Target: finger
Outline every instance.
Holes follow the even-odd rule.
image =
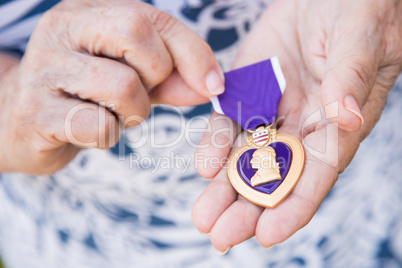
[[[198,171],[204,178],[214,178],[226,163],[227,163],[229,154],[236,139],[241,130],[240,126],[228,117],[213,112],[210,118],[206,129],[195,154],[195,164]]]
[[[213,211],[217,214],[211,215],[196,214],[195,208],[192,212],[205,222],[212,223],[218,215],[211,232],[211,240],[215,248],[219,251],[224,252],[229,248],[242,242],[250,238],[255,235],[256,227],[264,209],[240,198],[227,207],[227,204],[218,208],[220,209],[215,209],[216,204],[220,201],[212,198],[219,192],[213,193],[208,186],[207,190],[211,192],[207,195],[208,191],[204,192],[207,196],[203,203],[211,202],[207,208],[197,204],[199,211]],[[293,194],[288,197],[290,205],[284,208],[285,212],[281,212],[285,216],[290,213],[294,216],[290,222],[287,218],[286,224],[282,224],[280,228],[273,227],[270,231],[274,233],[279,232],[281,236],[282,241],[301,228],[311,219],[319,205],[328,193],[337,177],[336,168],[325,166],[324,171],[330,170],[330,174],[335,174],[335,179],[323,189],[319,186],[309,184],[309,180],[305,179],[306,185],[299,185],[300,190],[295,189]],[[310,197],[313,199],[318,199],[317,204],[314,208],[309,207],[311,201],[306,198],[300,201],[297,197],[298,203],[301,207],[294,205],[292,200],[295,199],[297,191],[308,194],[313,193]],[[297,136],[300,136],[300,131],[291,124],[288,123],[283,125],[280,132],[283,132]],[[260,240],[263,247],[268,247],[271,245],[270,240],[263,236]],[[326,132],[324,131],[317,137],[310,138],[314,141]],[[225,172],[220,179],[227,179],[227,173]],[[318,160],[310,155],[311,161],[316,161]],[[301,212],[298,216],[293,210]],[[204,230],[209,230],[207,225]],[[321,165],[325,163],[320,161]],[[270,209],[264,210],[269,211]]]
[[[306,155],[305,166],[302,175],[295,188],[285,200],[274,209],[265,209],[258,221],[256,228],[256,238],[263,247],[270,247],[286,240],[309,222],[335,183],[338,177],[337,168],[332,166],[310,154],[310,150],[306,150]],[[306,137],[304,142],[308,144],[321,142],[325,143],[325,139],[327,130],[324,128],[310,134]],[[298,133],[298,129],[284,125],[282,131],[291,135]],[[328,145],[337,147],[339,145],[335,142]],[[327,150],[332,150],[332,147]]]
[[[193,89],[198,94],[205,97],[211,97],[223,93],[224,89],[224,77],[223,72],[218,63],[209,45],[195,33],[182,23],[167,13],[156,9],[149,5],[145,4],[148,7],[146,13],[150,16],[155,28],[158,32],[163,40],[173,59],[174,65],[189,87]]]
[[[340,128],[347,131],[358,131],[364,123],[364,119],[361,111],[367,100],[371,92],[377,77],[377,72],[382,52],[380,48],[379,49],[381,40],[374,36],[382,36],[374,34],[367,35],[367,31],[378,31],[371,21],[356,21],[353,17],[354,23],[345,25],[355,25],[351,28],[338,30],[340,33],[335,32],[329,40],[327,56],[327,70],[323,78],[321,89],[321,99],[324,107],[329,104],[335,101],[339,101],[339,115],[332,113],[335,111],[326,111],[327,115],[334,122],[338,123]],[[367,27],[374,27],[372,29]]]
[[[194,224],[200,232],[205,234],[210,233],[214,225],[218,219],[227,208],[236,201],[238,195],[228,180],[227,175],[227,169],[223,168],[213,180],[209,184],[203,192],[196,201],[192,209],[192,220]],[[226,248],[219,247],[223,252]]]
[[[354,157],[359,147],[361,142],[369,135],[381,116],[382,111],[385,107],[388,95],[388,88],[381,83],[377,82],[372,91],[362,111],[363,114],[367,120],[365,120],[365,123],[358,133],[340,133],[339,138],[339,156],[338,173],[342,173],[350,163]]]
[[[217,174],[197,200],[194,205],[192,211],[192,219],[194,224],[201,233],[210,233],[214,225],[218,219],[227,208],[237,200],[238,196],[237,192],[234,189],[228,179],[227,170],[228,161],[223,168],[220,168]],[[234,145],[233,150],[230,146],[226,155],[233,153],[242,145],[241,141],[244,138],[240,136],[236,139],[239,141],[239,146]],[[213,113],[212,117],[216,118],[219,114]],[[219,247],[222,251],[226,250]]]
[[[258,221],[256,229],[256,238],[262,246],[267,248],[284,241],[306,225],[310,221],[330,190],[333,186],[338,176],[336,172],[321,162],[318,163],[313,157],[307,156],[305,169],[302,177],[293,191],[279,206],[274,209],[265,209]]]
[[[121,63],[105,58],[93,57],[77,53],[72,57],[64,57],[63,60],[56,61],[60,63],[59,70],[60,74],[54,82],[57,88],[69,93],[82,99],[92,101],[110,109],[117,115],[125,127],[130,127],[135,126],[143,122],[148,116],[150,112],[150,102],[146,91],[139,77],[133,69]],[[66,69],[71,71],[66,73]]]
[[[306,162],[304,170],[298,183],[293,191],[279,206],[274,209],[266,209],[262,214],[258,222],[256,230],[256,236],[261,245],[265,247],[269,247],[275,244],[282,242],[290,237],[309,222],[337,180],[338,174],[342,172],[349,164],[359,147],[360,142],[365,138],[378,120],[382,110],[386,101],[386,91],[380,85],[376,84],[366,103],[363,110],[363,114],[368,118],[365,125],[356,133],[339,130],[338,135],[331,136],[327,134],[333,131],[336,125],[330,125],[311,133],[304,139],[303,143],[306,149]],[[297,137],[299,131],[285,120],[283,127],[281,127],[280,132],[287,133]],[[324,147],[329,153],[320,156],[311,154],[311,149],[316,149],[321,152]],[[332,165],[329,163],[338,163]]]
[[[264,208],[255,205],[240,197],[239,199],[234,202],[231,206],[224,211],[214,225],[210,237],[212,243],[215,249],[221,252],[225,252],[232,247],[247,240],[255,235],[255,229],[259,218],[264,209]]]
[[[52,115],[48,119],[44,127],[49,136],[54,138],[61,145],[65,143],[69,143],[84,148],[97,148],[106,149],[114,146],[117,142],[120,136],[119,122],[113,114],[103,107],[87,102],[82,102],[81,100],[63,97],[65,98],[52,99]]]
[[[223,92],[224,88],[223,79],[223,73],[210,48],[200,37],[176,19],[167,13],[159,10],[148,4],[135,1],[131,1],[125,7],[93,7],[95,10],[92,17],[88,19],[87,12],[74,13],[74,21],[78,22],[73,26],[69,27],[74,43],[96,55],[104,55],[112,58],[123,59],[131,66],[137,70],[146,86],[153,86],[164,80],[169,74],[172,68],[172,62],[182,76],[184,80],[191,88],[204,97],[211,97]],[[113,20],[120,23],[108,23]]]
[[[159,85],[154,88],[149,94],[150,99],[152,104],[166,104],[178,106],[193,106],[208,103],[210,100],[191,89],[185,82],[177,70],[174,70],[170,76],[163,82]]]
[[[82,8],[76,8],[76,3],[70,2],[63,3],[60,7],[66,7],[73,15],[74,19],[69,20],[67,31],[69,38],[65,43],[71,49],[79,52],[85,51],[93,55],[103,56],[119,60],[127,64],[136,70],[147,88],[153,87],[165,79],[170,73],[173,67],[172,59],[163,41],[150,20],[149,16],[143,12],[141,7],[133,1],[122,5],[116,5],[112,4]],[[40,23],[54,25],[54,21],[60,20],[60,16],[59,12],[51,11],[45,14]]]

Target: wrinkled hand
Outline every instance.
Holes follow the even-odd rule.
[[[0,54],[0,172],[15,171],[37,174],[52,173],[66,165],[77,153],[80,147],[109,148],[116,143],[120,135],[120,129],[134,126],[142,122],[148,116],[151,103],[163,103],[191,105],[207,102],[209,97],[223,92],[222,72],[209,46],[193,32],[173,17],[147,4],[136,1],[121,0],[117,1],[64,1],[43,15],[31,38],[24,56],[20,63]],[[180,85],[189,84],[189,88],[180,91]],[[175,93],[176,81],[179,85],[180,95]]]
[[[278,55],[287,83],[287,88],[279,107],[278,116],[286,116],[278,132],[292,135],[303,141],[306,149],[306,160],[304,172],[292,193],[276,209],[265,209],[252,204],[238,195],[229,183],[226,168],[197,166],[200,174],[213,180],[194,205],[192,214],[193,222],[202,233],[210,233],[210,238],[215,248],[223,252],[229,248],[255,235],[257,239],[263,247],[269,247],[285,240],[309,222],[337,179],[353,158],[361,142],[370,132],[378,120],[386,102],[387,95],[401,70],[402,54],[402,9],[400,1],[386,0],[382,1],[370,0],[349,1],[345,0],[330,1],[308,0],[298,1],[285,0],[274,2],[263,14],[244,42],[232,68],[236,68],[257,62]],[[225,158],[236,150],[238,146],[233,146],[238,128],[214,113],[210,119],[211,131],[205,133],[201,144],[228,144],[222,149],[211,146],[207,149],[199,149],[197,155],[203,154],[205,159],[213,157]],[[321,155],[310,148],[325,148],[326,153]],[[322,111],[321,120],[312,120],[317,111]],[[222,128],[228,129],[216,136],[212,133]]]

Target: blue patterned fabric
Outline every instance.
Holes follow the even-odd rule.
[[[197,175],[193,162],[194,148],[184,139],[178,139],[185,125],[202,129],[205,123],[200,116],[207,117],[211,110],[211,105],[175,110],[168,107],[153,108],[151,117],[142,127],[126,131],[122,140],[110,151],[88,150],[82,151],[72,163],[53,176],[31,176],[20,174],[1,174],[0,180],[0,254],[9,268],[18,267],[59,267],[258,267],[383,267],[387,268],[402,267],[402,168],[400,164],[402,157],[402,131],[397,123],[402,112],[402,81],[399,81],[391,94],[381,120],[371,134],[362,144],[353,162],[339,180],[311,222],[287,241],[269,250],[262,249],[254,238],[232,249],[226,256],[217,256],[213,251],[208,238],[201,236],[191,222],[190,211],[193,203],[209,182]],[[210,43],[224,69],[228,70],[236,54],[239,42],[253,24],[263,8],[270,1],[254,0],[250,1],[234,0],[198,0],[179,1],[154,0],[149,2],[177,16]],[[201,133],[191,135],[192,143],[197,144],[201,137]],[[8,49],[14,49],[7,42],[0,38],[0,45]],[[150,148],[157,144],[169,144],[168,148]],[[17,49],[23,49],[26,45],[13,41]],[[144,144],[140,147],[136,141],[144,136]],[[4,29],[20,22],[11,20]],[[158,168],[163,160],[167,162],[166,168]],[[184,114],[185,122],[180,121],[179,112]],[[12,0],[0,4],[0,10]],[[28,12],[36,14],[31,7]],[[146,134],[151,132],[155,134],[151,137]]]
[[[49,9],[59,2],[61,0],[45,0],[47,1],[39,0],[6,0],[4,1],[0,1],[0,50],[7,51],[19,54],[22,54],[26,48],[27,43],[30,35],[34,29],[42,13]]]

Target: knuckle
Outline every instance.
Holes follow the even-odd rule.
[[[145,106],[144,104],[145,108],[141,110],[140,114],[139,114],[142,119],[143,117],[143,121],[139,122],[140,123],[141,123],[146,120],[146,117],[147,119],[150,114],[151,110],[151,107],[149,101],[147,104],[146,102]]]
[[[125,128],[129,128],[137,126],[144,122],[149,115],[151,110],[149,99],[145,98],[141,98],[140,102],[141,103],[137,102],[136,109],[131,111],[131,113],[124,121],[124,126]]]
[[[390,25],[385,36],[384,41],[384,61],[387,63],[398,65],[402,65],[402,27],[399,27],[396,25]],[[401,25],[402,26],[402,22]]]
[[[126,39],[132,40],[134,35],[137,39],[141,40],[145,40],[142,38],[147,38],[150,33],[149,34],[149,29],[151,25],[149,18],[147,15],[137,10],[133,10],[135,11],[127,12],[127,17],[124,21],[124,26],[122,29],[123,33],[123,38]]]
[[[55,22],[59,20],[62,14],[61,14],[62,12],[55,8],[54,8],[45,12],[41,17],[38,24],[40,26],[50,26],[54,24]]]
[[[199,43],[200,49],[203,49],[201,50],[211,53],[209,54],[213,54],[213,52],[210,46],[206,41],[201,38],[198,39],[200,40]]]
[[[145,121],[148,117],[150,113],[150,104],[148,103],[142,103],[140,108],[133,111],[132,112],[134,113],[125,118],[124,125],[125,128],[131,128],[139,125]],[[145,100],[143,100],[143,102],[148,102]]]
[[[127,67],[123,70],[120,73],[116,90],[116,95],[114,99],[120,99],[125,100],[134,98],[142,86],[141,82],[138,75],[137,76],[136,72]]]
[[[155,61],[150,64],[152,64],[150,70],[150,71],[147,76],[148,76],[150,81],[149,82],[150,86],[152,87],[164,81],[171,73],[173,69],[173,64],[171,58],[165,59],[164,55],[160,55],[158,60],[155,60]]]
[[[194,65],[201,64],[205,62],[206,61],[210,61],[215,58],[211,48],[205,41],[200,38],[197,40],[198,41],[193,43],[195,47],[192,51],[197,51],[197,53],[191,53],[187,55],[188,61],[194,63]]]
[[[37,63],[45,62],[50,60],[50,57],[43,57],[43,55],[55,54],[55,52],[59,51],[61,47],[69,47],[71,40],[71,30],[69,26],[71,25],[71,13],[65,10],[58,8],[53,8],[43,14],[40,18],[37,25],[31,35],[29,41],[28,46],[26,51],[26,55],[34,56],[34,58],[41,59]]]
[[[66,31],[68,23],[68,16],[69,16],[65,10],[58,8],[52,8],[44,13],[40,18],[34,32],[34,37],[39,32],[41,32],[41,36],[44,36],[48,38],[52,38],[56,41],[56,35],[59,39],[60,37],[66,34]]]
[[[364,90],[364,93],[368,96],[370,89],[371,82],[373,79],[373,73],[375,73],[371,68],[366,65],[362,64],[364,65],[352,66],[351,65],[350,69],[353,73],[354,74],[353,79],[351,82],[355,84],[356,86],[362,90]]]
[[[132,27],[133,26],[135,26],[135,28],[141,28],[143,25],[148,24],[149,24],[149,20],[148,16],[144,13],[137,10],[133,10],[135,11],[129,12],[129,15]]]

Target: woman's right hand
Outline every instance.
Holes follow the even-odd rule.
[[[21,172],[35,174],[47,174],[55,172],[66,165],[77,153],[80,147],[95,147],[105,149],[114,145],[119,138],[121,129],[134,126],[142,122],[149,114],[151,101],[186,104],[191,105],[208,101],[208,98],[221,93],[224,89],[222,78],[223,74],[209,46],[198,36],[172,16],[145,3],[126,0],[112,1],[85,1],[71,0],[62,2],[43,15],[30,39],[26,52],[21,62],[11,60],[5,56],[0,56],[0,160],[0,172]],[[180,90],[186,83],[192,90]],[[176,84],[181,96],[177,95],[173,89]]]

